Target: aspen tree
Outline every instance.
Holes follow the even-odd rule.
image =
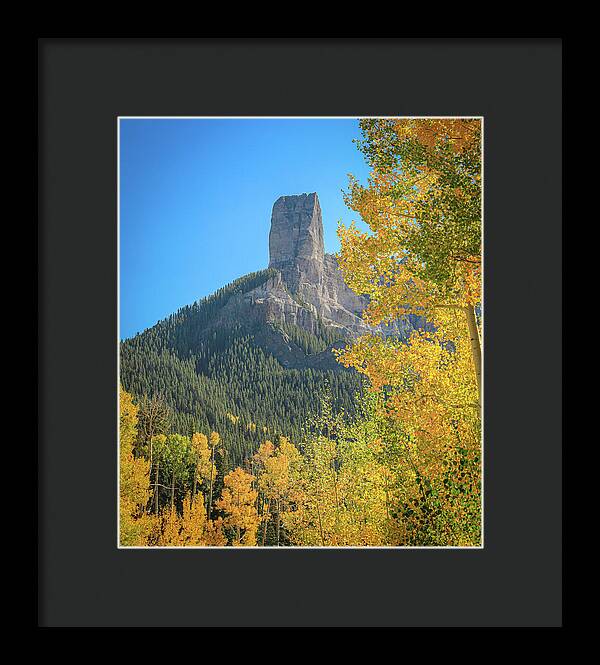
[[[262,478],[266,471],[266,463],[272,457],[275,452],[275,445],[269,440],[265,440],[259,447],[257,453],[252,457],[257,470],[259,496],[260,518],[262,522],[262,528],[261,545],[265,546],[267,529],[270,517],[270,503],[268,498],[264,491]]]
[[[230,529],[233,533],[232,542],[233,546],[251,546],[256,545],[256,536],[259,520],[255,504],[258,493],[252,487],[253,477],[239,467],[225,476],[222,494],[216,503],[217,508],[225,513],[225,517],[223,521],[224,526]]]
[[[293,498],[294,488],[294,470],[299,463],[300,455],[298,451],[288,439],[282,436],[279,441],[279,445],[276,449],[270,441],[265,442],[260,448],[256,458],[262,467],[259,477],[259,488],[271,506],[275,505],[275,531],[276,545],[280,546],[281,536],[281,527],[282,515],[285,511],[288,503]],[[265,533],[263,530],[263,542]]]
[[[481,121],[472,119],[431,120],[427,119],[361,120],[364,139],[359,144],[372,168],[368,186],[364,187],[351,177],[346,202],[369,227],[369,232],[361,232],[353,223],[349,228],[341,224],[338,231],[341,243],[340,264],[346,282],[354,291],[370,295],[370,304],[365,313],[365,319],[372,324],[392,321],[405,314],[424,316],[435,325],[441,310],[455,309],[463,312],[469,336],[473,369],[481,402],[481,348],[478,318],[481,296]]]
[[[214,474],[216,470],[215,463],[215,451],[220,441],[220,437],[219,433],[212,431],[209,438],[209,443],[211,451],[210,466],[209,489],[208,519],[211,519],[212,511],[213,488],[214,478]]]
[[[132,396],[120,387],[119,398],[120,421],[119,426],[119,487],[120,491],[119,502],[119,541],[121,545],[144,545],[151,529],[152,524],[145,512],[145,507],[149,499],[149,477],[150,469],[149,462],[142,458],[134,457],[133,448],[137,433],[137,406],[133,403]]]
[[[153,501],[154,507],[154,515],[158,517],[160,502],[160,481],[161,459],[164,457],[165,453],[167,437],[163,433],[152,437],[151,443],[153,451],[154,463]]]
[[[193,502],[193,497],[188,493],[183,500],[180,535],[180,539],[183,546],[198,546],[207,544],[206,539],[207,523],[205,507],[202,501]]]
[[[208,444],[208,438],[203,433],[193,433],[191,441],[192,448],[195,458],[195,464],[191,502],[194,504],[197,488],[198,479],[203,484],[208,485],[212,476],[217,472],[211,459],[212,451]]]
[[[171,413],[164,400],[161,396],[155,395],[149,397],[145,395],[139,402],[137,446],[148,449],[148,454],[151,470],[153,462],[153,447],[152,440],[154,436],[167,433],[171,420]]]

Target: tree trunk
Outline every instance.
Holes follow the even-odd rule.
[[[172,479],[171,498],[171,509],[173,512],[174,506],[174,501],[175,481],[175,472],[173,469],[172,475]]]
[[[210,483],[209,500],[209,504],[207,517],[210,521],[211,517],[212,505],[213,483],[213,476],[214,458],[214,454],[215,446],[213,446],[211,456]]]
[[[333,480],[334,492],[336,507],[336,521],[338,520],[339,514],[339,501],[338,497],[337,478],[337,473],[335,469],[335,466],[333,464]]]
[[[190,506],[193,507],[196,492],[197,486],[197,479],[199,462],[197,462],[195,467],[194,478],[192,494],[191,499]]]
[[[269,505],[267,501],[265,504],[267,506],[266,510],[267,511],[263,510],[263,518],[265,518],[265,514],[266,515],[266,519],[264,519],[263,523],[264,524],[263,528],[262,541],[262,546],[264,546],[266,537],[267,526],[269,518]]]
[[[481,345],[479,333],[476,320],[475,310],[474,306],[465,308],[465,313],[468,325],[472,357],[476,376],[478,392],[478,401],[481,406],[482,376],[482,372],[481,367],[482,363],[481,354]]]
[[[158,459],[156,464],[155,481],[154,493],[155,505],[155,514],[158,515],[159,505],[159,467],[160,463]]]
[[[280,539],[280,502],[278,498],[276,504],[277,505],[276,526],[276,541],[277,547],[279,547]]]
[[[322,523],[318,500],[317,499],[316,505],[319,523],[320,534],[321,538],[322,545],[325,546],[325,541]]]
[[[389,501],[389,486],[387,478],[386,477],[385,486],[385,497],[386,511],[386,515],[388,519],[390,518]]]

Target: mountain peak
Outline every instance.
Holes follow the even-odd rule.
[[[321,325],[343,331],[342,337],[355,337],[371,330],[362,318],[362,313],[369,302],[367,296],[355,294],[346,284],[335,257],[324,253],[322,214],[317,193],[282,196],[273,204],[269,242],[270,259],[269,265],[278,275],[247,295],[247,300],[260,309],[265,320],[279,324],[294,325],[314,334]],[[404,336],[410,325],[407,318],[388,326],[381,326],[377,329],[383,334],[397,334]]]
[[[269,238],[269,267],[281,269],[307,262],[322,264],[324,259],[323,227],[321,210],[317,193],[313,192],[296,195],[281,196],[274,204],[272,214]]]

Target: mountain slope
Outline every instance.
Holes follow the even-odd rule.
[[[247,321],[223,327],[214,324],[223,317],[223,310],[233,298],[246,292],[258,281],[269,278],[269,271],[265,271],[241,278],[213,296],[181,310],[142,333],[121,344],[121,380],[125,389],[137,396],[161,394],[174,411],[173,430],[185,434],[195,431],[218,430],[226,443],[232,464],[240,464],[263,439],[283,434],[297,439],[306,415],[319,410],[319,398],[324,392],[324,386],[329,385],[335,406],[352,412],[354,392],[360,388],[360,379],[356,373],[336,367],[330,351],[324,352],[329,356],[325,362],[323,350],[330,348],[336,334],[326,327],[315,334],[288,323],[279,328],[267,322]],[[287,368],[277,359],[276,354],[286,358]]]
[[[330,390],[334,408],[352,412],[354,395],[361,385],[360,376],[336,363],[332,349],[361,334],[374,331],[362,321],[361,315],[368,302],[366,298],[353,293],[344,283],[335,258],[324,253],[321,211],[317,194],[281,197],[274,205],[269,240],[270,260],[268,269],[241,277],[209,297],[183,308],[151,328],[121,343],[121,380],[125,389],[136,396],[161,394],[174,411],[173,430],[182,434],[213,429],[219,431],[226,444],[231,465],[240,464],[266,438],[275,438],[280,433],[297,440],[308,415],[319,412],[321,395]],[[406,319],[377,329],[381,335],[406,336],[418,321]]]

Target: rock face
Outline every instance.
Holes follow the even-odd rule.
[[[329,326],[341,328],[345,335],[352,337],[372,331],[360,318],[369,301],[365,296],[358,296],[346,286],[335,256],[324,253],[322,213],[317,193],[299,195],[280,197],[273,206],[269,244],[270,256],[269,267],[277,270],[279,274],[251,296],[267,307],[269,319],[274,321],[278,319],[294,324],[313,332],[317,319]],[[382,333],[405,335],[413,328],[411,320],[407,319],[390,326],[378,327]]]
[[[269,267],[281,271],[292,288],[299,288],[301,278],[308,282],[315,282],[322,278],[324,258],[322,215],[317,193],[292,196],[281,196],[273,206],[269,239]]]
[[[295,325],[316,335],[323,326],[339,331],[340,339],[353,338],[376,330],[385,336],[393,334],[405,338],[419,322],[412,317],[405,317],[388,326],[379,326],[374,330],[365,324],[361,316],[368,303],[368,297],[357,295],[345,285],[336,257],[324,252],[322,215],[317,193],[280,197],[273,206],[269,239],[269,268],[273,269],[273,275],[259,287],[231,298],[221,314],[220,323],[271,324],[270,328],[262,330],[259,336],[262,344],[272,352],[285,367],[307,366],[303,352],[280,333],[274,333],[273,329],[280,329],[282,324]],[[311,356],[310,366],[340,368],[329,351]]]

